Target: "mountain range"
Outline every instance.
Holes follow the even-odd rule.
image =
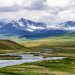
[[[56,36],[65,34],[71,32],[75,32],[75,22],[71,21],[63,22],[65,23],[55,24],[49,24],[49,25],[42,22],[37,22],[22,18],[18,20],[17,21],[13,20],[9,22],[7,21],[0,21],[0,35],[7,36],[18,36],[20,38],[26,38],[30,39],[43,38],[52,36]]]

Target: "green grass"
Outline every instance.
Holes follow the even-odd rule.
[[[11,50],[18,49],[24,49],[25,47],[13,41],[7,40],[0,40],[0,50],[5,49],[6,50],[8,50],[11,49],[9,50],[13,49]]]
[[[53,60],[43,61],[31,63],[23,64],[9,67],[2,68],[0,69],[0,73],[2,73],[2,75],[8,75],[6,74],[11,75],[62,75],[60,74],[65,75],[71,75],[75,74],[75,58],[66,58],[62,60]]]
[[[7,40],[0,40],[0,53],[14,53],[19,52],[30,51],[30,48],[28,48],[13,41]]]
[[[31,41],[29,41],[21,44],[27,47],[32,48],[32,50],[41,51],[43,51],[45,49],[53,49],[55,53],[56,52],[69,53],[75,53],[75,35],[73,32],[72,34],[68,34],[63,36],[55,37],[51,37],[37,40]]]
[[[18,60],[22,59],[22,57],[17,55],[0,55],[0,60]]]
[[[33,63],[36,65],[45,67],[50,69],[51,70],[57,71],[70,72],[75,74],[75,58],[66,58],[62,60],[54,60],[50,61],[49,59],[49,61],[45,61]],[[31,64],[33,64],[32,62]]]
[[[44,52],[46,48],[47,49],[50,49],[48,50],[52,49],[52,51],[51,52],[47,54],[43,54],[44,57],[55,56],[62,56],[69,57],[62,60],[56,60],[42,61],[31,63],[29,63],[18,65],[13,66],[9,67],[1,68],[0,70],[0,74],[5,75],[75,75],[75,35],[73,34],[69,34],[71,35],[68,35],[57,37],[46,38],[38,40],[30,41],[28,41],[24,43],[24,42],[19,45],[20,44],[18,44],[14,46],[14,44],[15,44],[17,43],[13,43],[12,44],[13,40],[10,44],[7,39],[6,43],[4,40],[1,44],[3,46],[1,47],[0,52],[6,49],[7,53],[10,51],[10,52],[14,51],[15,52],[21,51],[22,52],[27,52],[25,51],[29,52],[27,51],[34,52],[39,52],[37,51]],[[6,46],[5,47],[5,48],[2,47]]]
[[[50,38],[44,38],[44,39],[34,40],[34,41],[28,41],[28,42],[22,43],[22,45],[26,46],[27,47],[31,48],[32,50],[31,51],[35,51],[35,52],[45,52],[45,49],[49,49],[50,52],[50,49],[52,49],[51,53],[45,54],[43,55],[44,57],[49,57],[49,56],[67,56],[67,57],[70,57],[71,56],[71,57],[75,57],[75,35],[74,34],[70,34],[70,35],[64,35],[64,36],[60,36],[60,37],[50,37]],[[71,35],[71,36],[70,36]]]

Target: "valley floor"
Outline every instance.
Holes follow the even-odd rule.
[[[10,67],[0,68],[0,75],[75,75],[75,38],[73,37],[67,37],[69,38],[65,37],[58,37],[60,38],[55,38],[49,39],[51,38],[34,41],[31,41],[23,43],[20,44],[23,45],[29,48],[30,50],[27,51],[29,52],[33,52],[31,53],[36,52],[41,52],[39,53],[34,53],[35,56],[41,55],[45,57],[58,56],[58,57],[61,56],[68,57],[61,60],[53,60],[41,61],[32,63],[28,63],[19,65],[12,66]],[[23,50],[24,51],[19,51],[22,52],[27,52]]]
[[[75,58],[65,58],[67,59],[59,60],[53,60],[49,61],[51,60],[38,62],[32,63],[30,63],[19,65],[9,67],[1,68],[0,70],[0,74],[5,75],[75,75]]]

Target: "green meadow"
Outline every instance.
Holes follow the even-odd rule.
[[[19,65],[10,66],[2,68],[0,68],[0,75],[75,75],[75,35],[73,32],[73,34],[61,36],[55,37],[46,38],[38,40],[31,40],[27,41],[23,42],[25,41],[17,42],[20,44],[18,44],[15,42],[7,40],[1,40],[0,43],[1,47],[0,45],[0,53],[11,53],[26,52],[42,52],[39,54],[45,57],[50,57],[54,56],[61,57],[59,56],[67,57],[61,60],[52,60],[40,61],[31,63],[27,63]],[[46,54],[44,53],[47,52]]]
[[[62,60],[54,60],[42,61],[31,63],[29,63],[18,65],[13,66],[9,67],[1,68],[0,70],[0,74],[5,75],[75,75],[75,58],[66,58]]]

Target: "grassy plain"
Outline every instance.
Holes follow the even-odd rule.
[[[41,52],[41,53],[49,51],[47,54],[41,54],[45,57],[54,56],[63,56],[67,57],[67,58],[60,60],[54,60],[42,61],[31,63],[29,63],[18,65],[13,66],[9,67],[1,68],[0,70],[0,74],[3,75],[75,75],[75,35],[69,35],[71,36],[66,36],[54,37],[43,39],[30,41],[21,43],[21,45],[29,48],[30,50],[28,51],[33,52]]]
[[[75,75],[75,58],[66,58],[62,60],[54,60],[42,61],[31,63],[23,64],[9,67],[2,68],[0,69],[0,73],[3,75]]]

